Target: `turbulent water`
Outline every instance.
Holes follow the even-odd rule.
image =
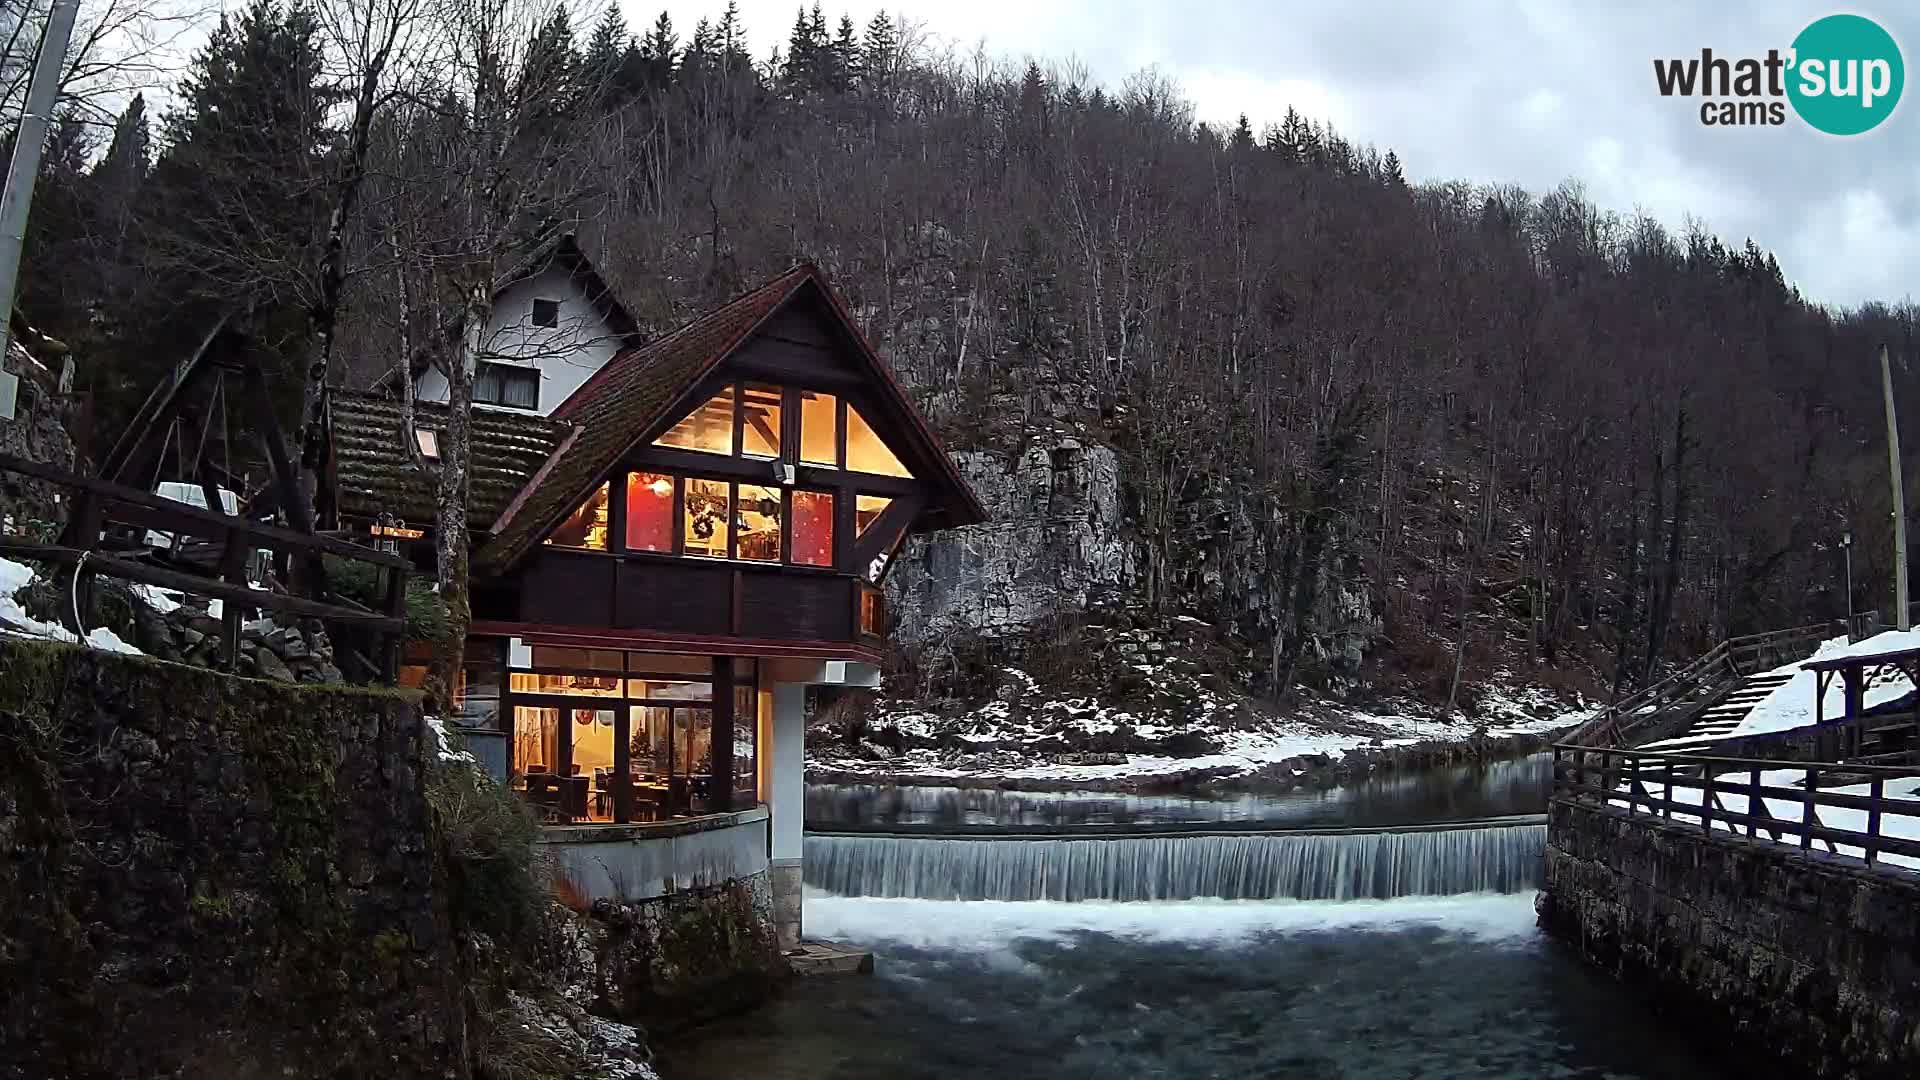
[[[805,842],[804,874],[808,885],[843,896],[978,900],[1147,901],[1206,897],[1228,899],[1385,899],[1408,896],[1530,890],[1539,886],[1545,837],[1543,824],[1410,832],[1286,835],[1227,835],[1051,839],[944,839],[873,836],[809,836]]]
[[[809,980],[771,1006],[706,1029],[689,1041],[664,1046],[661,1063],[665,1080],[860,1080],[1230,1078],[1276,1080],[1730,1080],[1736,1074],[1687,1050],[1630,992],[1580,965],[1536,932],[1530,893],[1511,895],[1343,902],[1019,903],[808,897],[806,911],[810,934],[858,942],[876,951],[876,976]]]
[[[1397,825],[1544,810],[1545,790],[1532,762],[1344,794],[1328,802],[1091,798],[1081,794],[838,789],[810,794],[804,919],[808,935],[874,950],[875,976],[805,980],[772,1004],[659,1048],[665,1080],[953,1080],[1111,1080],[1213,1078],[1296,1080],[1724,1080],[1767,1073],[1699,1056],[1628,990],[1582,965],[1536,930],[1532,897],[1541,880],[1545,826],[1529,824],[1338,832],[1247,832],[1244,823]],[[1000,838],[826,834],[835,825],[972,826],[1008,825]],[[1112,835],[1030,836],[1053,829],[1100,833],[1108,825]]]
[[[839,825],[1065,825],[1259,821],[1300,826],[1360,826],[1476,818],[1544,812],[1552,783],[1551,756],[1539,754],[1513,760],[1434,770],[1388,774],[1343,786],[1272,793],[1239,793],[1216,797],[1149,795],[1084,791],[1015,791],[986,788],[874,785],[809,785],[805,796],[808,827],[827,828]]]

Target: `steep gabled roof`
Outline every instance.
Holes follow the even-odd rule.
[[[665,420],[699,403],[688,400],[702,379],[744,343],[773,314],[810,288],[818,290],[858,357],[871,371],[877,390],[908,417],[940,475],[922,479],[949,491],[945,515],[951,525],[966,525],[985,520],[985,513],[908,397],[858,329],[819,269],[806,263],[653,342],[618,354],[555,410],[553,417],[576,425],[578,433],[495,521],[492,537],[476,552],[473,563],[476,574],[499,574],[510,567],[581,503],[614,466]]]
[[[417,527],[430,527],[435,515],[435,476],[415,468],[404,448],[400,403],[381,396],[335,391],[330,394],[331,474],[339,514],[365,520],[387,512]],[[535,415],[478,408],[473,411],[470,430],[469,519],[474,528],[487,528],[565,442],[572,426]],[[444,431],[448,408],[442,404],[415,402],[416,428],[437,432]]]
[[[606,321],[611,331],[631,344],[638,342],[639,326],[630,311],[579,246],[575,234],[569,232],[556,235],[530,249],[499,277],[494,295],[555,265],[564,269]],[[458,351],[457,343],[461,340],[462,320],[457,317],[442,330],[451,351]],[[370,387],[376,391],[391,390],[395,372],[390,368],[382,371]],[[428,367],[428,350],[420,349],[412,360],[414,376],[419,377]]]

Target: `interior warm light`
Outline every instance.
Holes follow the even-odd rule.
[[[656,479],[649,484],[650,489],[655,495],[663,497],[670,495],[672,488],[672,483],[669,479],[662,477]]]

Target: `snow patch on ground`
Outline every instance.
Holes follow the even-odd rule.
[[[1352,750],[1403,746],[1430,740],[1458,741],[1482,734],[1497,737],[1543,733],[1576,725],[1591,707],[1581,701],[1572,709],[1549,689],[1525,686],[1506,672],[1478,695],[1473,710],[1435,716],[1412,704],[1385,712],[1324,705],[1285,719],[1256,712],[1245,699],[1221,691],[1179,670],[1173,658],[1148,655],[1131,659],[1130,668],[1149,678],[1152,693],[1122,706],[1083,696],[1051,696],[1022,668],[1004,667],[1000,697],[960,716],[943,716],[907,702],[881,701],[859,748],[817,743],[809,750],[809,765],[838,773],[879,778],[907,775],[936,780],[1022,780],[1105,781],[1159,778],[1198,773],[1228,778],[1269,770],[1293,759],[1320,756],[1336,759]],[[1119,762],[1062,763],[1052,760],[1064,750],[1069,753],[1125,759]]]
[[[58,624],[41,621],[28,615],[15,595],[33,581],[33,571],[27,565],[0,558],[0,633],[75,644],[79,640],[73,632]],[[130,655],[144,655],[140,650],[121,639],[115,632],[105,627],[96,627],[88,633],[85,642],[90,648]]]
[[[467,749],[455,749],[444,723],[440,717],[431,715],[424,718],[431,742],[431,748],[439,762],[464,764],[481,769],[480,761]]]
[[[1883,797],[1914,802],[1913,814],[1884,813],[1881,819],[1881,835],[1920,842],[1920,778],[1883,781]],[[1867,810],[1843,807],[1815,806],[1815,821],[1826,828],[1862,834],[1868,833],[1869,815]],[[1668,790],[1658,776],[1640,781],[1645,792],[1652,797],[1696,807],[1702,804],[1704,791],[1677,786]],[[1805,820],[1806,804],[1799,799],[1764,796],[1760,799],[1769,815],[1787,822],[1800,823]],[[1806,772],[1800,769],[1764,770],[1760,775],[1761,786],[1805,788]],[[1749,813],[1750,795],[1736,790],[1715,789],[1716,810],[1739,814]],[[1821,786],[1822,793],[1862,796],[1871,796],[1871,783],[1835,787]],[[1920,858],[1880,853],[1877,861],[1920,870]],[[1838,854],[1859,858],[1864,856],[1864,848],[1839,842],[1831,847]],[[1730,821],[1714,820],[1711,827],[1726,832],[1745,833],[1745,826],[1736,829]],[[1672,821],[1698,825],[1700,816],[1675,811]],[[1727,779],[1728,784],[1747,782],[1743,775]],[[1612,805],[1627,809],[1625,800],[1615,800]],[[1827,845],[1824,840],[1814,842],[1817,850]],[[1622,783],[1618,790],[1627,791],[1629,785]],[[1797,843],[1797,836],[1785,841]]]

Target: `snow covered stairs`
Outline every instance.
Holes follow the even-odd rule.
[[[1774,670],[1743,677],[1731,692],[1711,703],[1699,713],[1681,736],[1661,743],[1659,748],[1664,751],[1681,752],[1700,749],[1730,734],[1737,729],[1754,707],[1792,679],[1794,672]]]

